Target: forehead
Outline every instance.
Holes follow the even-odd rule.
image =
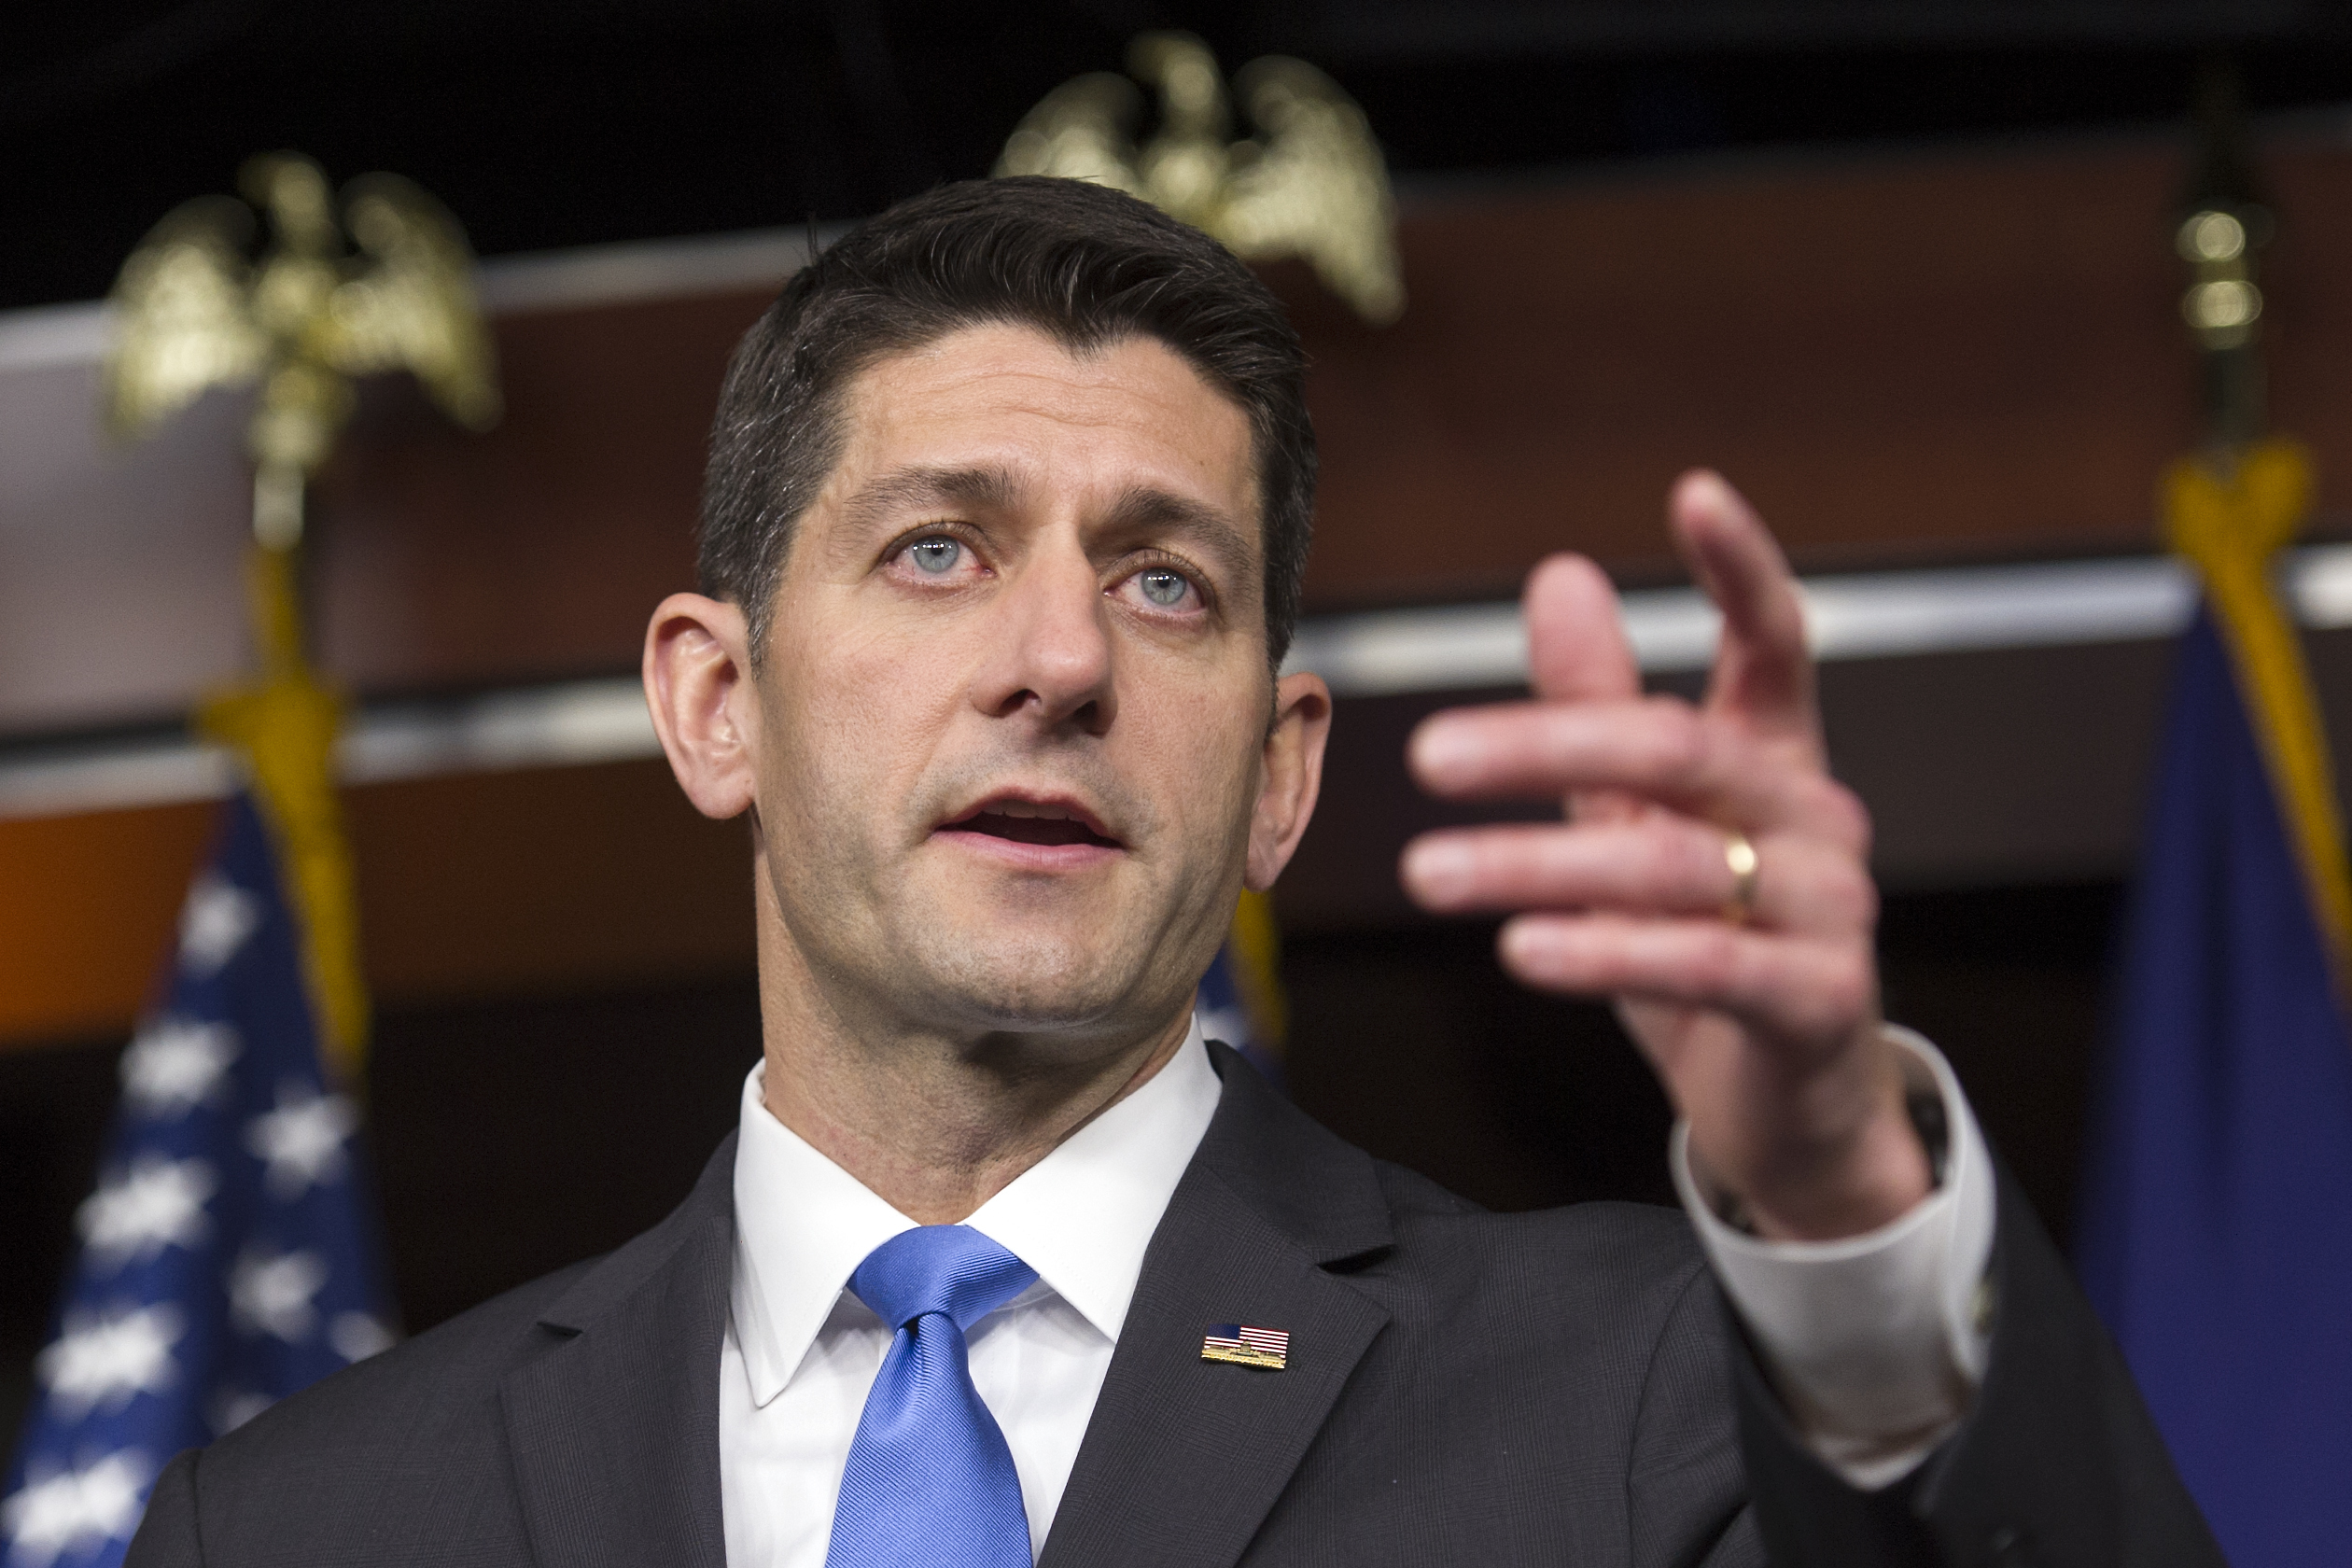
[[[1126,337],[1090,351],[1074,352],[1032,328],[988,324],[959,329],[916,349],[886,357],[862,371],[847,388],[843,478],[910,465],[988,463],[1064,492],[1150,484],[1197,498],[1242,519],[1257,517],[1257,490],[1251,429],[1244,413],[1169,346],[1151,337]]]

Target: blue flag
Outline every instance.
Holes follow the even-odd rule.
[[[206,1443],[286,1395],[390,1342],[383,1280],[355,1146],[356,1107],[326,1084],[303,983],[299,937],[261,819],[242,794],[227,805],[216,854],[189,891],[164,998],[121,1058],[121,1099],[96,1192],[77,1211],[80,1250],[67,1281],[57,1333],[36,1361],[38,1392],[0,1502],[6,1568],[81,1568],[119,1563],[160,1467],[181,1449]]]
[[[2352,1046],[2311,896],[2223,641],[2209,612],[2182,639],[2148,841],[2124,931],[2109,1048],[2086,1176],[2078,1253],[2084,1285],[2119,1340],[2188,1485],[2237,1568],[2341,1562],[2352,1539]]]
[[[1221,949],[1198,985],[1198,1018],[1205,1035],[1233,1047],[1273,1084],[1281,1084],[1281,1065],[1280,1056],[1255,1022],[1235,976],[1236,960],[1230,944]]]

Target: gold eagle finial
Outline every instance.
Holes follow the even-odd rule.
[[[1139,150],[1131,137],[1141,112],[1141,95],[1127,77],[1099,72],[1073,79],[1043,98],[1009,137],[994,174],[1051,175],[1093,180],[1134,194],[1211,234],[1246,259],[1303,257],[1326,286],[1372,323],[1393,321],[1406,301],[1394,238],[1394,205],[1383,161],[1362,110],[1324,74],[1300,60],[1270,55],[1249,63],[1234,78],[1234,91],[1257,135],[1230,142],[1228,96],[1211,50],[1189,34],[1153,33],[1135,39],[1127,60],[1133,76],[1155,88],[1161,108],[1159,132]]]
[[[394,175],[367,175],[345,187],[340,209],[319,166],[299,154],[276,153],[249,160],[239,177],[247,203],[226,197],[198,198],[167,214],[127,259],[115,288],[116,333],[103,376],[107,424],[118,436],[133,436],[217,385],[261,383],[248,440],[257,467],[255,528],[261,543],[285,550],[301,534],[302,491],[353,407],[349,378],[393,370],[410,370],[450,417],[473,429],[495,424],[500,410],[493,351],[473,294],[470,252],[456,221],[424,190]],[[273,242],[258,262],[247,261],[256,208],[267,216]]]
[[[473,429],[492,425],[501,411],[492,350],[471,287],[472,258],[455,218],[413,183],[381,173],[350,183],[338,203],[318,165],[294,153],[250,159],[239,176],[245,202],[219,195],[189,202],[164,217],[125,262],[114,291],[116,329],[101,382],[105,423],[119,438],[135,435],[215,386],[260,383],[247,440],[256,472],[247,589],[259,677],[207,697],[195,715],[200,732],[242,752],[255,797],[272,831],[297,911],[305,976],[323,1050],[357,1084],[369,1022],[351,857],[335,789],[335,748],[345,700],[307,660],[294,559],[302,535],[304,489],[354,406],[350,378],[396,369],[413,371],[445,413]],[[258,261],[248,259],[258,211],[267,217],[272,241]]]

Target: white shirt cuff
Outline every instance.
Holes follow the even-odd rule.
[[[1747,1327],[1807,1446],[1853,1485],[1868,1489],[1888,1485],[1919,1464],[1967,1413],[1988,1361],[1991,1316],[1986,1276],[1992,1253],[1995,1199],[1989,1151],[1953,1073],[1940,1054],[1916,1032],[1888,1025],[1887,1036],[1905,1049],[1904,1071],[1917,1088],[1933,1087],[1942,1101],[1950,1140],[1941,1185],[1911,1211],[1874,1232],[1829,1242],[1769,1242],[1739,1231],[1720,1219],[1690,1171],[1687,1123],[1677,1123],[1670,1145],[1673,1177],[1720,1283]]]

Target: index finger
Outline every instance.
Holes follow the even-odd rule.
[[[1821,740],[1813,663],[1806,638],[1804,609],[1787,561],[1759,517],[1727,482],[1710,470],[1697,469],[1681,476],[1671,494],[1669,511],[1677,546],[1702,588],[1722,612],[1723,624],[1705,704],[1708,710],[1737,717],[1760,736],[1800,742],[1817,752]]]

